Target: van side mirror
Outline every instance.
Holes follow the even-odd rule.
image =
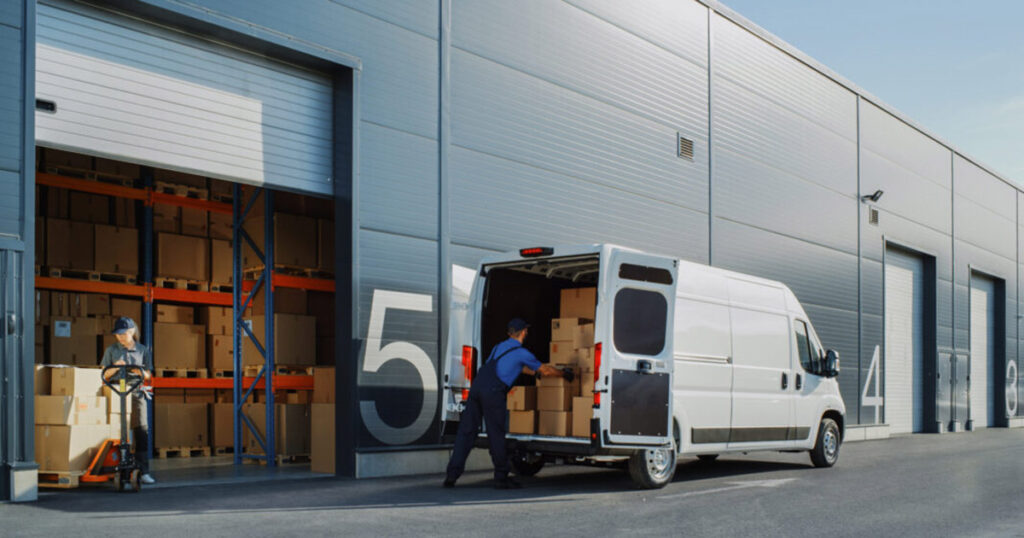
[[[836,350],[828,349],[826,353],[824,364],[823,373],[824,377],[837,377],[840,371],[840,361],[839,354]]]

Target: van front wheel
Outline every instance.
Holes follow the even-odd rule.
[[[838,459],[841,441],[838,425],[832,418],[823,418],[820,425],[815,446],[810,452],[810,457],[815,467],[832,467]]]
[[[630,457],[628,466],[630,475],[636,485],[644,489],[653,489],[662,488],[672,480],[676,469],[676,455],[675,446],[660,449],[639,450]]]

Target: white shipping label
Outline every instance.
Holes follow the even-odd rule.
[[[71,321],[55,321],[53,329],[54,331],[54,336],[60,338],[71,338]]]

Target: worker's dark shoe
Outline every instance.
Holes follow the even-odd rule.
[[[156,483],[156,481],[151,475],[147,473],[148,474],[143,474],[140,478],[140,482],[143,484],[152,484]]]
[[[455,485],[455,479],[448,478],[447,477],[443,483],[443,487],[448,488],[453,488]]]
[[[507,477],[503,479],[496,479],[494,485],[495,489],[519,489],[524,486],[518,481],[510,477]]]

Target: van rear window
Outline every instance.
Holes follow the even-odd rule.
[[[660,268],[624,263],[619,267],[619,277],[625,279],[669,285],[671,285],[673,280],[671,273],[667,270]]]
[[[616,349],[623,353],[647,355],[658,355],[664,350],[666,337],[667,302],[663,295],[655,292],[636,289],[626,288],[619,291],[615,297],[613,338]]]

